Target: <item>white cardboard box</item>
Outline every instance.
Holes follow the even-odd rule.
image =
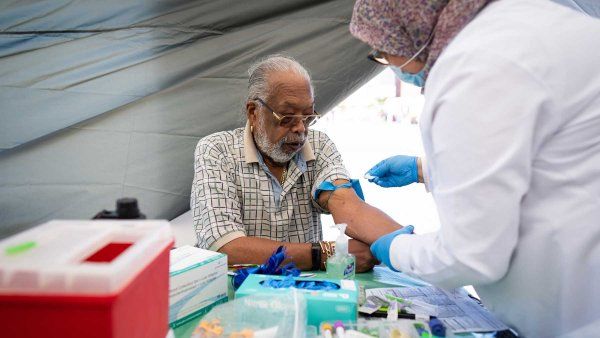
[[[169,323],[171,327],[176,327],[207,312],[214,306],[227,301],[227,256],[220,253],[201,249],[188,245],[171,250],[170,255],[169,314]]]

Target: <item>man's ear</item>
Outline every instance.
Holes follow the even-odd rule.
[[[258,112],[258,107],[255,101],[249,99],[246,103],[246,112],[248,120],[251,126],[253,126],[257,124]]]

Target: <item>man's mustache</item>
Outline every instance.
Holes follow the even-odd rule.
[[[282,140],[283,142],[281,143],[304,143],[306,140],[306,135],[304,134],[293,134],[285,136]]]

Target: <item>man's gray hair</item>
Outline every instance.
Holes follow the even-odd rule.
[[[266,100],[270,97],[271,93],[268,84],[268,76],[274,72],[293,72],[304,77],[309,83],[311,92],[314,96],[314,90],[309,73],[300,63],[291,57],[277,54],[266,57],[250,66],[248,71],[249,77],[247,101],[259,98]]]

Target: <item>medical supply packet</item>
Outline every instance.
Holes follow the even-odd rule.
[[[428,287],[382,288],[366,289],[366,295],[367,301],[363,306],[364,308],[374,307],[368,305],[376,300],[388,303],[394,299],[398,300],[403,306],[411,312],[421,315],[434,316],[441,320],[448,330],[454,333],[499,331],[508,330],[508,327],[475,300],[470,297],[464,289],[456,289],[451,291],[447,291],[437,287],[432,286]]]
[[[188,245],[171,250],[170,255],[170,276],[169,299],[169,323],[171,327],[176,327],[207,312],[216,305],[227,301],[227,255],[194,247]]]
[[[235,337],[274,338],[278,337],[301,338],[309,336],[307,330],[306,303],[304,294],[296,289],[290,288],[274,294],[252,294],[215,307],[202,319],[192,334],[192,338],[217,337]]]

